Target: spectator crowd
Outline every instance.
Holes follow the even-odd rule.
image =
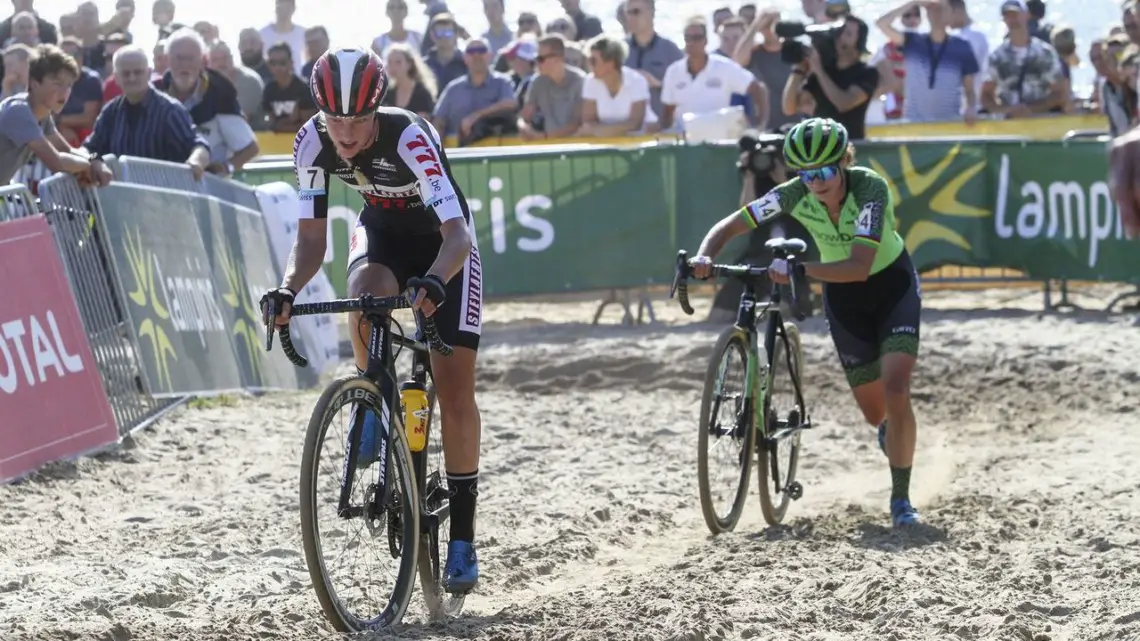
[[[865,138],[866,124],[1016,118],[1091,111],[1105,113],[1115,135],[1137,123],[1136,67],[1140,61],[1140,24],[1134,0],[1124,3],[1121,23],[1090,43],[1087,56],[1097,75],[1092,96],[1074,96],[1070,70],[1081,63],[1073,28],[1047,23],[1044,0],[1002,0],[999,11],[1007,31],[1001,42],[991,43],[974,25],[966,0],[907,0],[871,22],[853,14],[847,0],[802,0],[802,15],[786,16],[750,3],[687,19],[679,43],[656,31],[663,0],[616,0],[616,18],[624,33],[604,33],[600,18],[584,13],[578,0],[559,0],[565,14],[545,24],[524,7],[509,24],[506,0],[483,0],[483,17],[452,15],[443,0],[383,0],[389,27],[369,44],[384,60],[392,82],[383,102],[417,112],[464,145],[493,135],[517,135],[527,140],[613,136],[683,131],[687,118],[736,110],[756,129],[773,129],[812,114],[843,121],[855,139]],[[149,52],[134,44],[135,0],[117,0],[114,15],[103,20],[95,2],[84,2],[54,25],[36,14],[34,0],[13,0],[13,15],[0,22],[3,59],[0,82],[0,178],[35,183],[26,172],[38,162],[45,171],[69,170],[95,182],[106,177],[91,161],[104,154],[139,156],[188,164],[196,174],[230,174],[259,154],[256,131],[292,134],[316,111],[307,86],[314,60],[331,45],[326,27],[294,24],[296,0],[273,0],[274,20],[263,27],[242,29],[235,44],[224,42],[211,22],[178,23],[174,0],[154,0],[150,10],[158,44]],[[423,34],[406,27],[412,1],[429,18]],[[810,37],[787,33],[790,22],[816,24]],[[867,49],[873,27],[887,42],[874,53]]]

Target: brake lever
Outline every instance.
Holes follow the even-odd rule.
[[[276,328],[276,318],[277,312],[274,300],[271,298],[267,300],[266,315],[269,319],[266,325],[266,345],[265,350],[268,352],[272,350],[274,335]]]

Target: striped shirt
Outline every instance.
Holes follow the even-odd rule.
[[[117,96],[105,105],[98,116],[92,132],[84,142],[84,146],[91,152],[101,155],[133,156],[181,163],[186,162],[195,146],[210,148],[204,138],[196,132],[189,113],[176,99],[152,88],[148,88],[146,97],[138,104],[129,103],[124,95]]]
[[[972,47],[965,39],[947,34],[941,43],[934,43],[929,33],[906,32],[902,48],[906,70],[904,90],[905,100],[903,117],[912,122],[925,122],[955,120],[963,110],[963,79],[978,73],[979,66]]]

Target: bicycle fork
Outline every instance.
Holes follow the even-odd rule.
[[[364,517],[368,519],[381,517],[390,498],[391,488],[388,482],[389,470],[392,463],[392,430],[398,419],[392,405],[395,387],[393,374],[385,370],[384,364],[391,347],[390,340],[379,319],[370,319],[371,329],[368,366],[364,376],[379,383],[382,398],[377,401],[369,391],[361,389],[353,390],[350,398],[360,401],[349,431],[341,480],[341,490],[338,503],[338,515],[342,518]],[[351,505],[354,471],[361,453],[363,431],[367,412],[374,412],[373,403],[381,408],[376,420],[381,433],[373,435],[379,446],[378,456],[373,464],[377,466],[378,477],[374,492],[367,492],[362,506],[355,507]]]

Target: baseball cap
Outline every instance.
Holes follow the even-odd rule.
[[[1008,11],[1028,12],[1028,7],[1025,0],[1006,0],[1001,4],[1000,9],[1001,13],[1004,13]]]
[[[538,48],[535,39],[531,38],[514,41],[504,48],[503,54],[510,58],[518,58],[532,62],[536,60],[538,55]]]
[[[464,54],[478,54],[487,53],[489,50],[489,46],[486,40],[482,38],[474,38],[467,41],[464,47]]]

